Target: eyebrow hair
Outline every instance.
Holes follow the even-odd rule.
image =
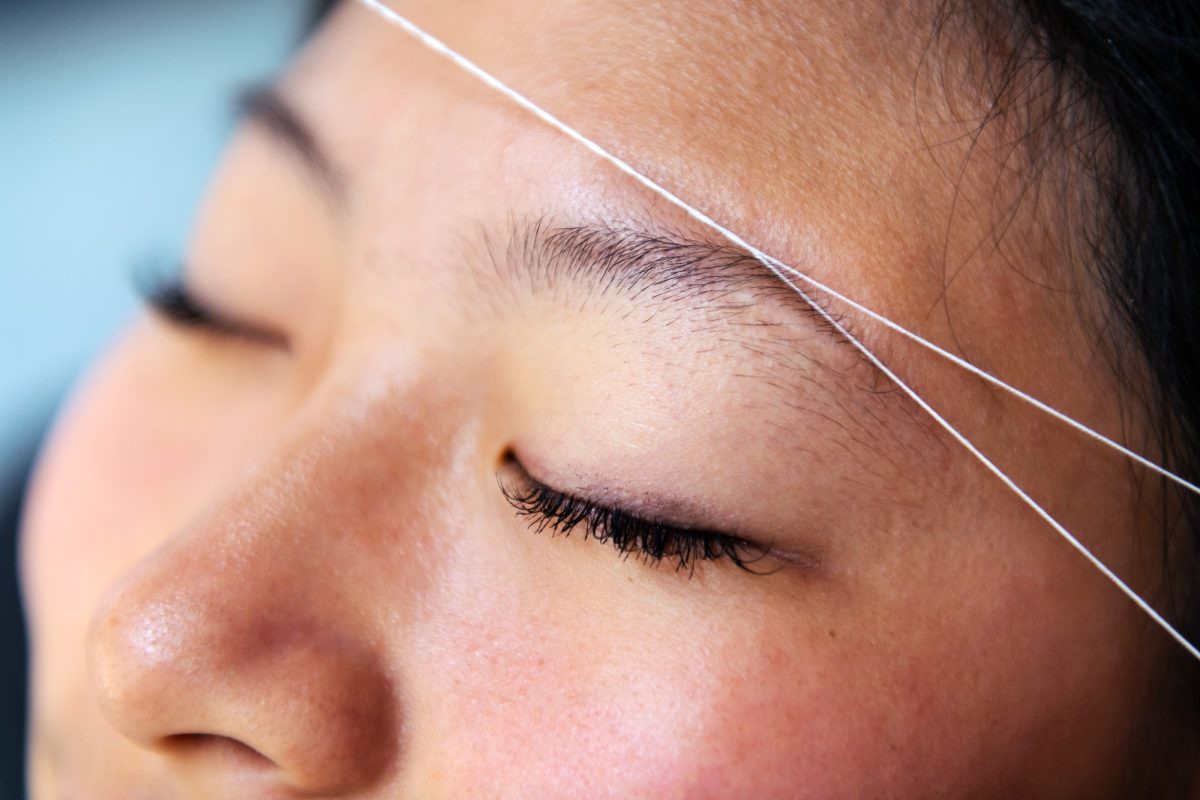
[[[607,223],[554,226],[544,217],[512,224],[504,259],[513,274],[524,275],[533,289],[546,288],[559,281],[587,279],[590,289],[602,295],[622,294],[636,301],[649,301],[664,307],[684,300],[724,312],[731,317],[769,296],[795,309],[843,345],[848,343],[800,294],[763,268],[754,256],[726,242],[717,242],[657,227]],[[345,182],[310,126],[271,84],[246,89],[237,100],[243,121],[255,123],[272,135],[275,141],[296,156],[318,183],[336,197],[342,193]],[[484,244],[494,265],[499,263],[487,236]]]
[[[605,308],[605,299],[618,296],[631,300],[635,309],[646,310],[645,322],[678,310],[681,316],[668,318],[667,326],[698,309],[703,312],[698,325],[709,330],[725,324],[744,333],[720,337],[724,343],[742,347],[749,355],[765,357],[770,366],[734,373],[785,392],[784,406],[812,413],[815,407],[793,392],[802,384],[824,393],[845,418],[834,423],[852,442],[889,460],[879,443],[885,439],[902,440],[895,424],[918,431],[921,440],[945,447],[935,430],[899,390],[821,314],[821,310],[844,326],[850,323],[831,310],[815,306],[765,268],[754,256],[731,245],[640,222],[605,222],[559,225],[544,217],[512,221],[503,241],[487,235],[486,228],[480,237],[487,261],[502,282],[522,292],[556,294],[568,286],[586,295],[585,303]],[[815,332],[847,357],[845,363],[814,351],[810,339]],[[784,310],[786,315],[755,313],[765,306]],[[796,374],[796,384],[779,378],[779,369]],[[621,311],[628,318],[635,312]],[[466,263],[481,263],[468,257]]]
[[[772,360],[796,369],[802,363],[819,368],[850,395],[895,400],[902,397],[888,381],[886,390],[877,388],[885,376],[829,322],[830,317],[845,325],[847,321],[812,298],[807,299],[766,269],[755,256],[727,242],[715,241],[653,225],[611,222],[554,226],[544,216],[524,222],[513,222],[502,259],[485,233],[483,239],[490,263],[513,277],[523,277],[529,290],[550,289],[563,282],[584,285],[592,296],[623,296],[651,309],[649,318],[670,309],[705,309],[707,325],[721,322],[765,330],[784,326],[751,313],[765,299],[806,319],[810,330],[820,331],[852,357],[854,368],[870,376],[867,386],[850,387],[847,372],[797,350],[801,341],[782,333],[775,338],[776,349],[788,349],[786,357],[771,353]],[[334,205],[344,192],[344,180],[310,126],[273,86],[253,87],[238,98],[242,119],[259,125],[302,164]],[[906,406],[888,402],[888,406],[928,436],[933,432],[917,420]],[[752,354],[769,355],[747,335],[740,341]],[[887,429],[886,421],[865,404],[860,404],[867,418]],[[875,447],[852,435],[856,441],[879,453]]]
[[[531,291],[551,291],[566,283],[581,287],[597,298],[619,295],[659,311],[683,304],[732,316],[770,300],[794,310],[841,343],[847,342],[820,314],[794,290],[764,268],[754,256],[725,242],[717,242],[655,225],[626,222],[605,222],[557,225],[544,216],[511,223],[502,253],[485,233],[482,240],[490,262],[497,271]]]
[[[254,86],[239,95],[237,103],[240,119],[256,124],[286,150],[296,156],[319,185],[334,199],[341,196],[345,182],[310,126],[273,86]]]

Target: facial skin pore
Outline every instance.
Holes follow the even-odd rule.
[[[23,579],[33,640],[32,798],[326,797],[1123,798],[1150,710],[1143,687],[1166,645],[1123,597],[768,277],[610,169],[352,3],[341,7],[241,130],[215,180],[186,260],[188,289],[222,314],[274,340],[183,329],[149,314],[135,321],[79,390],[42,459],[23,536]],[[1108,434],[1122,435],[1117,390],[1088,331],[1093,292],[1047,292],[1046,281],[1075,285],[1074,268],[1037,209],[1018,205],[1001,237],[995,210],[1020,193],[1009,164],[969,154],[975,121],[952,81],[929,79],[930,12],[883,3],[505,2],[420,3],[396,8],[759,246]],[[1141,591],[1155,592],[1157,569],[1125,464],[1026,411],[848,313],[847,325]],[[765,546],[760,575],[714,560],[684,570],[623,555],[595,538],[532,533],[501,491],[510,455],[545,485],[685,527],[726,532]],[[672,273],[664,252],[691,257]]]

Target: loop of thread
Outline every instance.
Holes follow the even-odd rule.
[[[793,278],[849,306],[869,318],[1070,427],[1194,493],[1200,494],[1199,486],[1034,397],[797,269],[769,255],[619,158],[378,0],[360,0],[361,3],[515,104],[568,137],[689,216],[753,257],[800,296],[805,302],[990,472],[1190,654],[1200,661],[1200,650],[1195,646],[1001,469],[872,352],[794,282]]]

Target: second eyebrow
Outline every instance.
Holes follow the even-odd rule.
[[[239,96],[237,105],[242,119],[255,124],[271,135],[274,140],[285,149],[295,155],[333,200],[339,200],[344,192],[344,180],[311,128],[300,115],[272,86],[259,86],[247,90]]]

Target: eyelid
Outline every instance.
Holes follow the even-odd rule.
[[[530,528],[539,533],[548,530],[566,536],[581,527],[584,537],[612,545],[625,558],[631,556],[655,565],[665,560],[674,561],[678,571],[686,570],[690,578],[700,561],[728,561],[749,574],[768,575],[783,567],[781,562],[769,569],[758,569],[759,562],[774,553],[771,548],[735,535],[698,527],[692,527],[647,518],[608,502],[598,502],[555,489],[531,476],[515,456],[509,452],[497,477],[504,496],[520,516],[528,518]],[[517,478],[517,487],[505,482],[504,471]]]
[[[201,297],[180,277],[163,277],[140,274],[134,277],[136,288],[146,305],[163,320],[179,328],[189,329],[244,341],[290,352],[292,347],[287,337],[281,333],[256,323],[241,319],[218,308],[207,300]]]

